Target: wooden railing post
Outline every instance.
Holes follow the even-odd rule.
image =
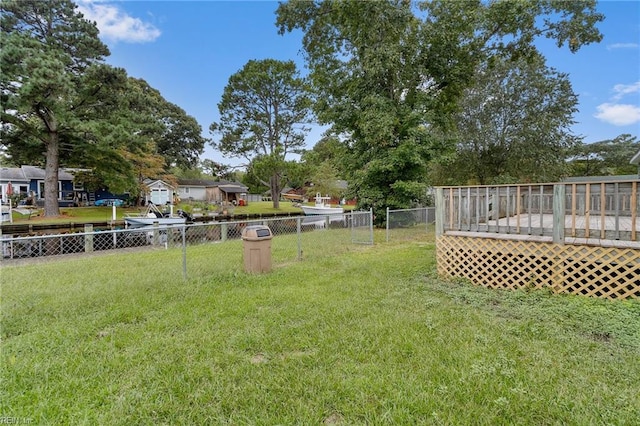
[[[445,213],[444,194],[443,188],[436,188],[435,195],[435,204],[436,208],[435,217],[435,226],[436,236],[440,236],[444,234]]]
[[[553,191],[553,242],[559,244],[564,244],[565,232],[565,184],[555,184]]]

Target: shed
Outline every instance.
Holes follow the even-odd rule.
[[[145,202],[151,202],[158,205],[173,203],[174,195],[174,187],[165,182],[161,180],[145,180],[144,182],[146,187]]]
[[[248,191],[248,187],[237,183],[229,182],[220,185],[219,184],[217,188],[221,197],[224,202],[236,204]]]

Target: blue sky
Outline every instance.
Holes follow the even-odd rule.
[[[104,42],[110,47],[111,54],[106,61],[112,65],[125,68],[130,76],[144,79],[170,102],[178,105],[199,122],[206,137],[212,137],[208,130],[210,124],[218,119],[217,105],[230,76],[241,69],[248,60],[270,58],[295,61],[300,68],[305,67],[301,53],[301,32],[279,36],[275,24],[276,1],[118,1],[76,0],[85,16],[97,22]],[[574,134],[583,136],[586,143],[613,138],[623,133],[640,136],[640,1],[601,1],[597,9],[607,17],[598,27],[604,36],[602,42],[584,47],[577,54],[571,54],[566,47],[559,50],[552,41],[542,40],[537,44],[547,58],[548,65],[568,74],[579,100],[579,111],[575,116]],[[239,164],[240,160],[223,157],[208,145],[202,157],[229,164]],[[307,136],[307,145],[310,149],[320,139],[321,129],[317,128]]]

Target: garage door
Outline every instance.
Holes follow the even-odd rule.
[[[169,200],[170,202],[169,195],[170,191],[167,189],[159,188],[155,188],[151,190],[151,199],[152,203],[157,204],[166,204]]]

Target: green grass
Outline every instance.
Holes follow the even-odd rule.
[[[46,217],[39,215],[33,215],[29,217],[13,211],[13,223],[67,223],[72,222],[77,223],[110,221],[112,218],[112,207],[94,207],[80,207],[60,208],[60,216],[56,217]],[[139,212],[144,208],[135,208],[131,207],[127,208],[118,207],[116,210],[116,219],[121,221],[126,213],[135,213]],[[43,209],[38,209],[39,214],[42,214]]]
[[[543,291],[517,292],[487,290],[459,282],[442,281],[435,276],[435,246],[430,241],[360,247],[340,256],[307,256],[303,262],[286,261],[274,245],[274,271],[267,275],[244,275],[237,255],[220,258],[209,252],[208,269],[183,282],[178,249],[123,255],[109,255],[0,269],[2,276],[2,381],[0,405],[2,416],[31,419],[34,424],[479,424],[617,424],[636,424],[640,414],[640,303],[603,301],[580,297],[552,295]],[[188,253],[190,265],[207,259],[207,245]]]
[[[249,202],[247,206],[237,206],[229,207],[228,212],[235,215],[248,214],[272,214],[276,213],[279,214],[293,213],[302,214],[302,209],[295,204],[289,201],[280,201],[278,210],[273,207],[273,202],[269,201],[262,201],[260,202]],[[183,207],[188,211],[192,210],[188,203],[180,207]],[[352,210],[354,206],[343,206],[346,211]],[[308,205],[312,205],[314,203],[305,203]]]
[[[59,217],[51,218],[40,216],[35,216],[29,217],[16,212],[13,213],[13,223],[63,223],[72,222],[76,223],[108,221],[112,219],[112,207],[97,207],[83,207],[61,208]],[[264,202],[252,202],[247,206],[229,207],[228,212],[235,215],[254,214],[283,214],[292,213],[301,214],[302,210],[288,201],[280,201],[280,209],[274,209],[272,202],[262,201]],[[121,221],[126,213],[136,213],[144,210],[144,207],[130,207],[124,208],[118,207],[116,210],[116,218]],[[186,204],[180,204],[176,208],[181,208],[192,213],[193,206]],[[350,210],[354,206],[345,206],[345,210]],[[39,209],[40,214],[43,209]]]

